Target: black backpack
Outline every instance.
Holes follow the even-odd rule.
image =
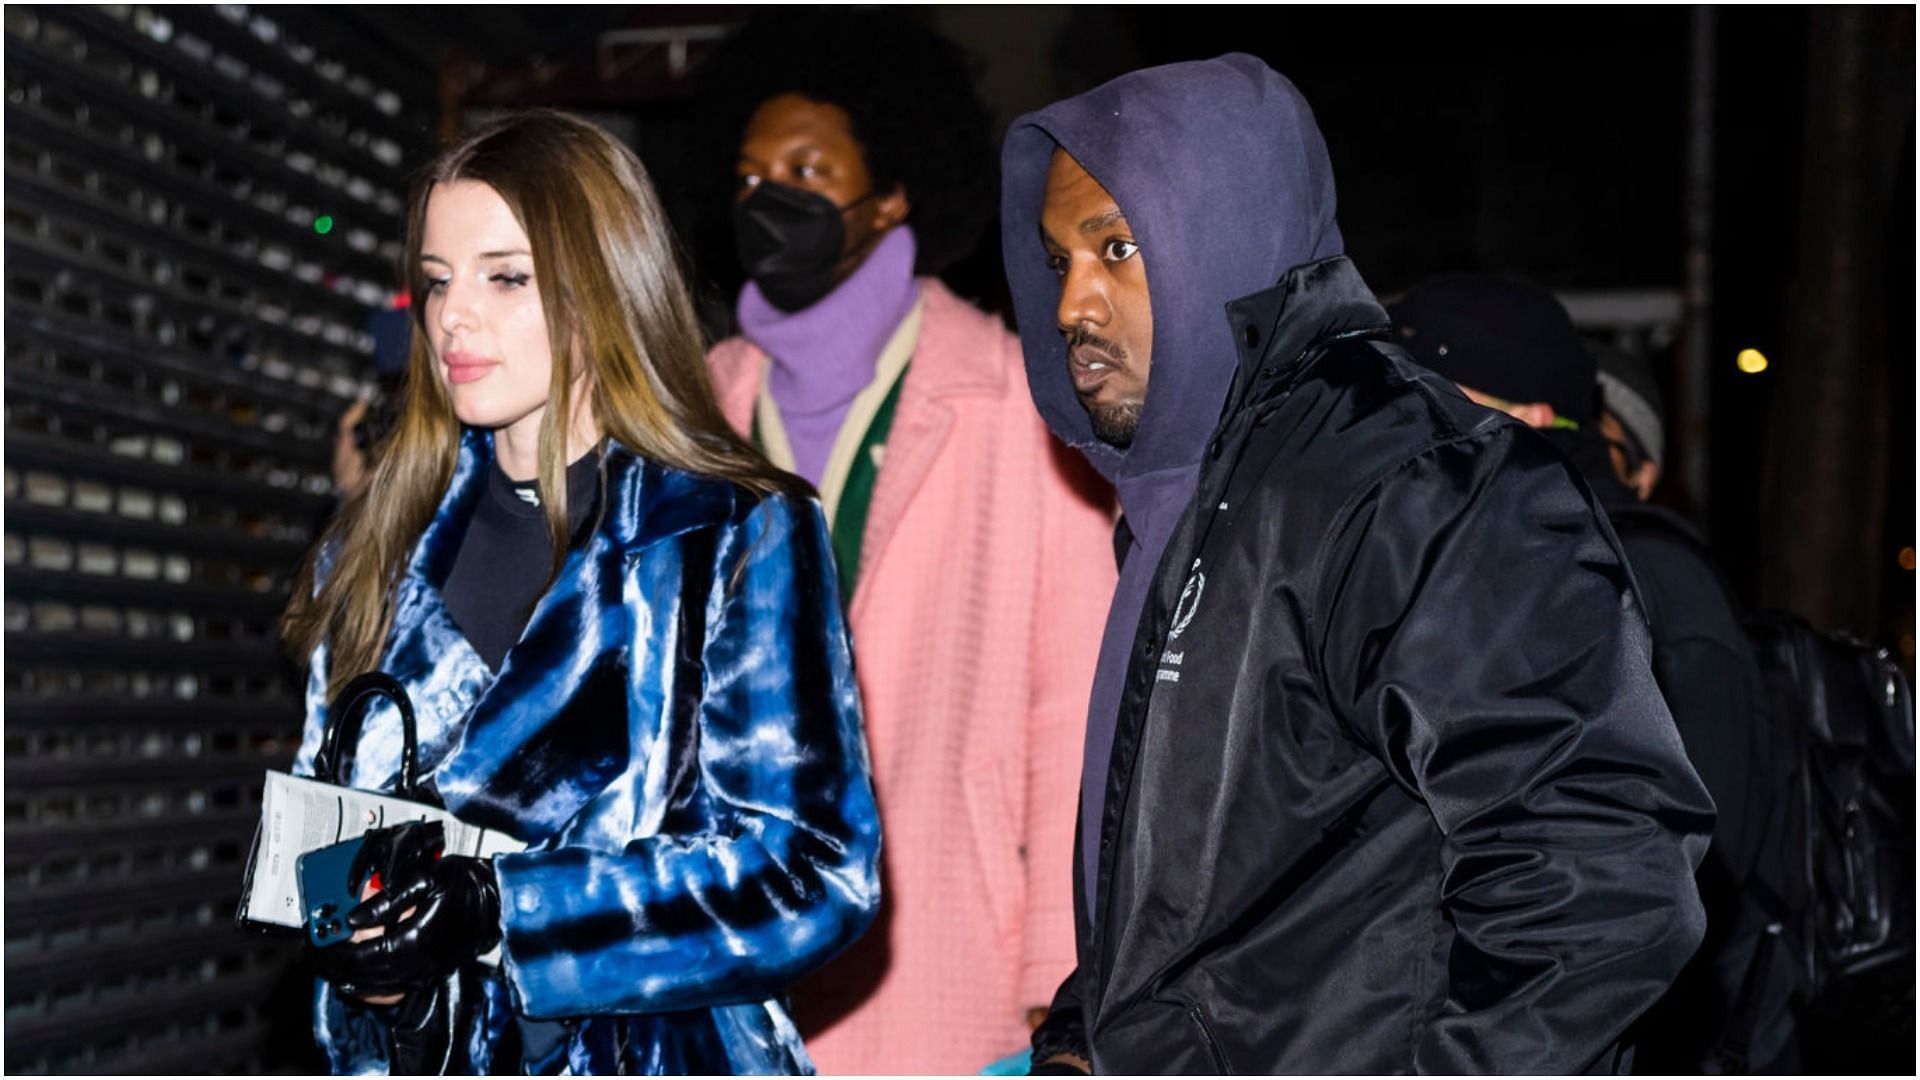
[[[1764,611],[1744,621],[1761,672],[1774,744],[1784,755],[1780,798],[1753,871],[1740,890],[1763,910],[1766,927],[1758,938],[1714,1055],[1718,1071],[1741,1072],[1757,1067],[1824,1072],[1904,1072],[1912,1067],[1914,1004],[1914,705],[1907,679],[1888,654],[1842,632],[1820,632],[1789,611]],[[1780,1050],[1778,1025],[1790,1022],[1797,1031],[1797,1048],[1788,1059],[1754,1060]]]
[[[1884,648],[1875,648],[1843,632],[1821,633],[1792,612],[1766,611],[1745,618],[1744,629],[1765,685],[1764,752],[1752,760],[1766,818],[1751,869],[1731,885],[1743,898],[1736,920],[1743,975],[1710,1055],[1710,1071],[1741,1073],[1760,1067],[1793,1067],[1796,1058],[1774,1058],[1796,1026],[1809,1065],[1861,1064],[1867,1072],[1883,1071],[1882,1049],[1912,1052],[1915,897],[1915,723],[1909,682]],[[1606,507],[1619,536],[1661,537],[1686,545],[1711,564],[1707,549],[1688,523],[1667,510],[1638,503]]]
[[[1852,1043],[1902,1042],[1911,1049],[1915,904],[1915,738],[1913,702],[1908,681],[1884,648],[1875,648],[1844,633],[1820,633],[1795,614],[1771,610],[1746,619],[1746,630],[1766,683],[1771,722],[1788,756],[1790,782],[1777,829],[1746,887],[1778,926],[1777,947],[1789,954],[1802,1017],[1819,1016],[1819,1024],[1802,1024],[1844,1054]],[[1881,1025],[1905,1012],[1905,1036]]]

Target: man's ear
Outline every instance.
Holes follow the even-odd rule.
[[[1644,502],[1649,500],[1660,475],[1660,466],[1654,461],[1643,461],[1633,473],[1629,484],[1640,501]]]
[[[1551,428],[1557,416],[1551,405],[1544,402],[1532,403],[1509,403],[1504,411],[1531,427],[1539,429]]]
[[[910,202],[904,185],[896,183],[890,192],[873,200],[874,216],[873,223],[876,230],[884,230],[905,221],[910,212]]]
[[[1480,405],[1506,413],[1533,428],[1546,428],[1551,426],[1556,418],[1552,406],[1544,402],[1524,403],[1510,402],[1463,384],[1455,383],[1457,387],[1471,400]]]

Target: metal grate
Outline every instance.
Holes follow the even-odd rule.
[[[312,1066],[298,1011],[307,991],[287,943],[243,936],[230,923],[264,768],[288,765],[300,724],[298,672],[280,655],[272,630],[294,570],[331,508],[329,468],[334,420],[368,376],[366,315],[388,299],[398,255],[407,155],[429,147],[431,74],[378,69],[308,8],[98,6],[5,8],[5,1068],[9,1073],[262,1071]]]

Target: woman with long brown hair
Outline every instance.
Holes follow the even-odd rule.
[[[317,950],[316,1034],[336,1071],[808,1072],[811,1066],[781,1000],[789,984],[859,936],[877,906],[879,840],[858,701],[826,532],[816,501],[731,432],[710,397],[697,327],[666,221],[639,161],[595,126],[539,110],[492,122],[445,151],[427,171],[410,205],[407,259],[419,299],[407,400],[364,494],[348,505],[316,551],[283,622],[288,642],[311,661],[306,732],[295,771],[313,771],[330,699],[359,673],[381,669],[406,687],[418,717],[418,766],[429,790],[463,821],[512,834],[526,850],[490,858],[383,856],[395,875],[350,917],[356,939]],[[340,783],[391,790],[399,781],[403,737],[396,710],[368,711],[352,761],[332,763]]]

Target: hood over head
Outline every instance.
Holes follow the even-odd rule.
[[[1343,253],[1330,161],[1310,108],[1291,82],[1250,55],[1233,55],[1140,70],[1015,120],[1003,148],[1003,249],[1035,403],[1056,435],[1082,451],[1119,489],[1125,506],[1131,479],[1169,468],[1194,468],[1217,421],[1236,366],[1236,349],[1223,308],[1229,301],[1272,286],[1292,267]],[[1154,330],[1148,386],[1137,434],[1126,451],[1099,442],[1073,390],[1056,315],[1060,289],[1039,236],[1047,170],[1056,146],[1063,149],[1112,194],[1138,242],[1151,297]]]

